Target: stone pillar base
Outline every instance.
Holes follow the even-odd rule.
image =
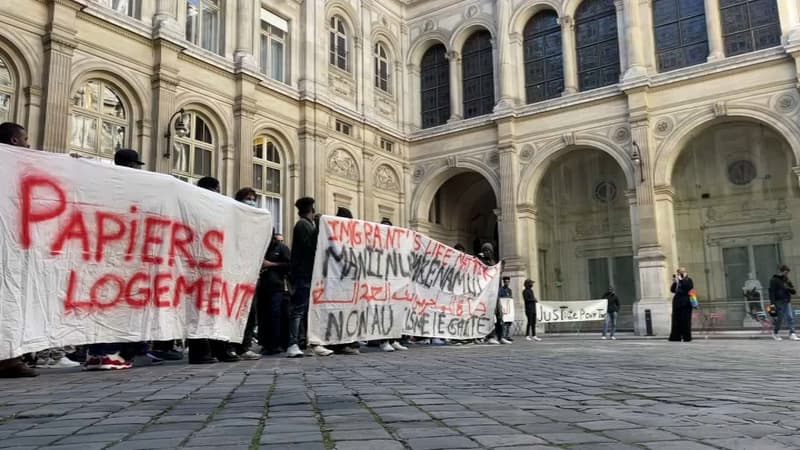
[[[642,299],[634,303],[633,308],[634,331],[637,336],[643,336],[647,335],[646,319],[646,310],[650,310],[651,314],[653,333],[654,336],[665,337],[669,336],[671,324],[671,301],[667,299],[653,298],[655,299]]]

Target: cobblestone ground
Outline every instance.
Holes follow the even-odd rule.
[[[0,447],[70,449],[155,449],[159,448],[345,450],[516,448],[539,449],[641,449],[666,450],[733,449],[800,449],[800,343],[759,340],[700,340],[687,344],[632,339],[616,341],[553,339],[534,344],[518,338],[512,346],[429,347],[415,346],[409,351],[386,354],[369,349],[362,355],[304,359],[266,358],[260,361],[194,367],[179,363],[137,368],[115,373],[83,373],[73,370],[46,370],[38,379],[0,380]]]

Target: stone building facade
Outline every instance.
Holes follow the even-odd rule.
[[[0,121],[12,120],[27,126],[33,146],[49,151],[74,152],[108,161],[117,147],[132,147],[141,152],[148,170],[170,173],[189,182],[210,174],[220,179],[227,195],[244,185],[257,188],[262,206],[274,212],[279,230],[289,233],[295,197],[313,195],[322,213],[348,206],[357,217],[417,228],[449,244],[495,242],[517,287],[525,277],[535,278],[540,299],[594,299],[613,284],[623,300],[622,326],[644,332],[644,310],[651,310],[655,332],[663,335],[669,324],[669,279],[677,266],[688,267],[707,310],[720,311],[723,326],[742,327],[750,323],[740,287],[751,277],[765,285],[778,263],[800,264],[794,212],[800,212],[800,97],[798,91],[800,12],[794,0],[15,0],[0,2]]]

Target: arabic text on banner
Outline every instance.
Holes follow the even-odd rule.
[[[70,345],[193,338],[212,338],[240,343],[272,226],[270,214],[165,175],[48,153],[0,145],[0,253],[3,262],[0,284],[0,359],[49,348]]]
[[[398,338],[403,335],[464,339],[484,337],[493,329],[499,288],[500,266],[486,267],[477,258],[460,252],[412,230],[357,220],[323,216],[321,220],[315,263],[308,323],[309,343],[334,344],[358,341]]]
[[[605,319],[607,307],[607,299],[598,299],[600,300],[576,301],[565,301],[561,302],[549,301],[539,301],[537,304],[537,321],[541,323],[571,322],[592,321]]]

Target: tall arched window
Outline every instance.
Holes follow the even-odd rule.
[[[443,44],[437,44],[427,50],[421,61],[420,72],[422,129],[445,124],[450,116],[449,62],[446,56],[446,50]]]
[[[493,55],[491,34],[485,30],[473,33],[463,45],[463,98],[464,118],[469,118],[491,113],[495,104],[494,95]]]
[[[12,121],[14,120],[14,101],[16,84],[10,68],[4,57],[0,56],[0,123]]]
[[[259,206],[270,211],[272,215],[275,228],[278,232],[282,232],[283,219],[282,214],[282,163],[280,150],[275,141],[265,136],[259,136],[254,140],[253,149],[253,186],[257,193]]]
[[[719,0],[722,27],[722,31],[726,56],[732,56],[780,45],[781,31],[776,0]]]
[[[653,18],[655,47],[658,71],[663,72],[706,62],[708,55],[708,44],[705,15],[704,0],[653,0]]]
[[[172,174],[179,179],[186,181],[196,180],[206,176],[214,176],[214,156],[216,149],[216,144],[213,132],[205,119],[195,112],[186,112],[182,118],[188,129],[188,133],[185,137],[174,136]]]
[[[330,36],[329,41],[330,57],[329,64],[349,72],[350,67],[349,60],[349,40],[346,25],[343,19],[337,15],[330,18],[330,25],[329,32]]]
[[[390,93],[390,68],[388,54],[384,45],[380,42],[375,44],[374,54],[375,64],[375,87],[386,93]]]
[[[71,151],[108,161],[112,160],[115,152],[126,145],[128,138],[128,114],[125,106],[115,87],[102,80],[89,80],[80,86],[72,98],[71,125],[71,134],[70,143]]]
[[[557,20],[557,13],[551,10],[547,10],[539,13],[532,17],[525,26],[523,43],[524,53],[526,95],[527,102],[532,103],[560,96],[564,86],[561,28]]]
[[[584,91],[618,83],[620,72],[616,9],[613,0],[585,0],[580,5],[575,14],[576,47],[579,84],[579,90]]]

